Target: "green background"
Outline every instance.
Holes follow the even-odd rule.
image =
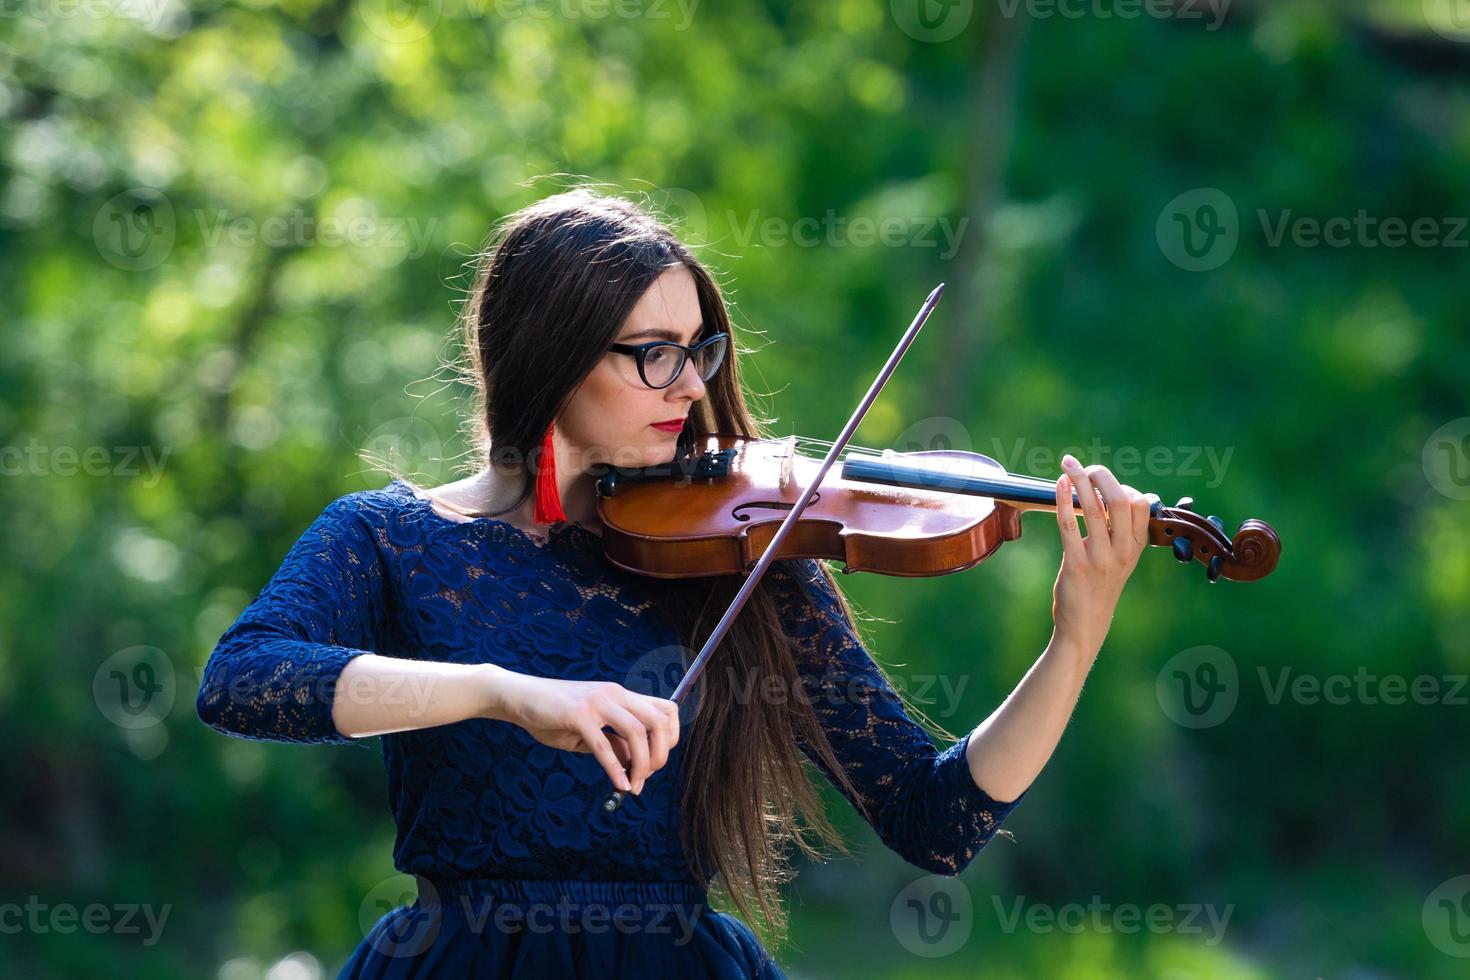
[[[0,952],[11,976],[330,977],[401,887],[378,752],[228,740],[198,723],[192,703],[206,656],[303,530],[336,495],[388,482],[360,454],[385,455],[431,484],[456,477],[465,392],[446,369],[468,260],[498,217],[583,179],[662,207],[728,287],[755,404],[780,433],[835,437],[928,290],[944,280],[946,297],[854,439],[866,447],[974,449],[1026,474],[1054,478],[1062,451],[1111,466],[1125,482],[1225,519],[1271,521],[1285,544],[1279,569],[1259,584],[1215,583],[1156,549],[1141,560],[1062,744],[1007,828],[957,880],[933,879],[901,861],[829,793],[856,858],[806,866],[788,892],[794,942],[779,955],[792,977],[1450,978],[1466,975],[1470,941],[1470,779],[1465,760],[1470,614],[1470,346],[1466,345],[1470,136],[1470,3],[1152,4],[837,0],[822,3],[374,2],[25,2],[0,17],[0,463],[6,561],[0,564],[0,905],[168,907],[162,935],[1,923]],[[992,712],[1045,645],[1060,547],[1050,514],[1027,515],[1024,536],[975,570],[935,579],[844,578],[879,661],[956,737]],[[117,724],[107,661],[143,645],[173,671],[154,725]],[[1233,707],[1192,725],[1167,694],[1205,659],[1234,668]],[[909,898],[937,887],[957,911],[942,948],[921,936]]]

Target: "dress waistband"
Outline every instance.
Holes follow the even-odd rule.
[[[463,899],[476,904],[483,902],[508,905],[574,903],[613,906],[631,904],[643,906],[664,904],[705,905],[708,901],[708,890],[691,881],[651,881],[505,878],[450,878],[416,875],[421,907],[431,908]]]

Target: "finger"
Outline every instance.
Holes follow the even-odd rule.
[[[1117,553],[1123,553],[1134,540],[1133,529],[1132,501],[1130,495],[1106,466],[1098,464],[1088,468],[1088,476],[1103,495],[1106,504],[1108,519],[1111,526],[1110,539]]]
[[[1087,551],[1095,553],[1100,549],[1106,550],[1108,546],[1106,517],[1103,508],[1087,472],[1081,466],[1075,458],[1068,454],[1063,457],[1064,469],[1076,487],[1078,497],[1081,503],[1083,516],[1087,524]]]
[[[592,721],[580,733],[589,750],[604,768],[615,788],[628,793],[632,786],[608,739]]]
[[[646,713],[640,711],[640,716],[651,719],[650,724],[656,724],[663,727],[675,736],[674,740],[676,744],[681,721],[679,703],[671,699],[654,695],[644,695],[629,691],[627,703],[629,707],[637,705],[646,710]]]
[[[1153,504],[1159,500],[1157,494],[1142,494],[1130,487],[1124,487],[1136,494],[1133,504],[1135,540],[1140,551],[1148,545],[1150,534],[1151,512]]]
[[[668,723],[672,736],[671,746],[677,746],[680,737],[682,721],[680,714],[680,703],[668,698],[654,698],[655,705],[668,716]]]
[[[605,724],[610,725],[623,736],[632,752],[633,764],[629,774],[635,794],[641,793],[644,782],[649,774],[649,735],[643,723],[633,714],[626,709],[616,704],[610,704],[604,710]]]
[[[631,752],[625,739],[614,732],[604,732],[612,746],[619,761],[625,771],[631,766]]]
[[[1057,517],[1065,556],[1081,556],[1083,547],[1080,531],[1077,523],[1076,512],[1073,502],[1073,484],[1067,475],[1063,474],[1057,480]]]
[[[632,697],[625,706],[641,720],[649,733],[650,759],[650,773],[658,771],[666,764],[670,747],[670,734],[665,713],[644,697]]]

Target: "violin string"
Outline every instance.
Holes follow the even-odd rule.
[[[835,440],[826,440],[815,437],[797,435],[790,437],[772,437],[751,440],[752,444],[772,444],[785,442],[794,438],[798,449],[806,447],[827,450],[835,444]],[[1055,480],[1016,474],[1006,471],[1003,480],[1014,486],[1022,486],[1048,491],[1055,491]],[[848,452],[857,452],[869,455],[881,456],[884,451],[849,443],[841,457],[845,459]]]
[[[1051,480],[1006,472],[1007,482],[1047,489],[1054,489],[1055,483]],[[835,443],[831,440],[825,440],[814,437],[796,436],[798,446],[807,446],[828,448]],[[882,455],[882,451],[859,446],[850,443],[846,449],[872,455]]]
[[[748,442],[752,445],[779,444],[794,438],[799,449],[807,447],[830,449],[836,440],[823,440],[813,437],[795,436],[793,437],[771,437],[760,439],[752,439]],[[881,455],[882,450],[856,445],[849,442],[845,450],[856,451],[871,455]]]

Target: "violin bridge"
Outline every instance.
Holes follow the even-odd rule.
[[[782,446],[782,452],[777,487],[784,491],[789,483],[793,472],[794,460],[796,453],[796,439],[794,435],[781,440]]]

